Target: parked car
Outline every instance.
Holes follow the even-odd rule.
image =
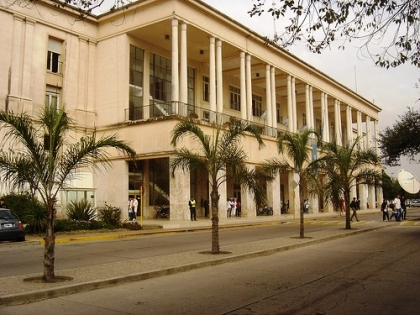
[[[410,200],[410,207],[420,207],[420,200],[418,199],[414,199]]]
[[[24,228],[22,222],[18,218],[11,210],[7,209],[0,209],[0,241],[7,241],[11,240],[20,241],[25,241],[25,233]]]

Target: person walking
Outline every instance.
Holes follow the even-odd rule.
[[[236,217],[236,210],[237,204],[235,200],[236,199],[231,199],[231,217]]]
[[[345,214],[346,208],[345,200],[343,196],[342,196],[339,201],[340,211],[340,217],[341,215],[341,214]]]
[[[209,217],[209,200],[207,199],[205,199],[203,203],[204,208],[205,212],[205,216],[206,218]]]
[[[196,202],[194,198],[195,197],[191,197],[191,198],[188,204],[189,205],[191,221],[197,221],[196,216]]]
[[[350,206],[351,210],[353,211],[352,215],[350,219],[351,222],[353,218],[354,217],[355,217],[357,222],[358,220],[359,222],[357,215],[357,209],[358,211],[357,206],[358,208],[356,197],[354,197],[352,201],[349,206]]]
[[[396,195],[398,196],[394,199],[394,206],[397,214],[396,215],[396,221],[400,221],[401,219],[401,214],[402,216],[401,210],[402,212],[401,208],[401,204],[400,195]]]
[[[133,197],[130,197],[130,203],[129,216],[129,220],[135,221],[136,219],[136,215],[137,211],[138,203],[137,199]]]
[[[387,199],[383,199],[383,201],[381,205],[381,209],[383,216],[383,220],[384,222],[386,217],[387,221],[389,221],[390,220],[388,210],[388,203]]]
[[[401,219],[404,220],[406,220],[406,209],[405,196],[401,196],[401,200],[400,198],[401,203],[402,215]]]

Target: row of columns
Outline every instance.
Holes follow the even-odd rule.
[[[186,114],[179,111],[179,104],[188,103],[187,84],[187,23],[181,22],[180,30],[181,40],[178,39],[179,27],[179,20],[174,18],[172,22],[172,99],[175,113]],[[210,89],[209,104],[211,113],[223,114],[223,96],[222,41],[211,36],[209,42],[209,85]],[[252,104],[252,74],[251,55],[242,51],[239,56],[240,60],[240,93],[241,98],[240,115],[243,120],[253,121]],[[275,67],[267,64],[265,68],[266,86],[266,118],[269,135],[276,136],[277,127],[276,84]],[[334,118],[334,137],[338,145],[344,145],[344,140],[353,141],[353,132],[352,109],[348,104],[345,108],[346,131],[345,140],[342,133],[341,101],[334,100],[333,108]],[[289,132],[297,132],[298,125],[296,91],[296,78],[288,74],[287,79],[287,124]],[[321,119],[322,141],[331,142],[331,134],[329,118],[329,102],[327,93],[321,91]],[[305,84],[305,95],[306,127],[315,130],[313,93],[313,86]],[[371,118],[366,115],[366,132],[361,145],[366,149],[371,148]],[[374,205],[374,193],[364,185],[360,185],[359,189],[360,199],[365,201],[369,195],[368,203]],[[362,112],[357,111],[357,136],[362,138]],[[378,124],[375,120],[375,136],[378,136]],[[213,121],[219,116],[210,116]],[[246,201],[242,200],[242,205],[246,207]],[[280,201],[275,201],[274,197],[273,203],[280,203]],[[375,146],[378,153],[378,147],[375,141]],[[226,198],[221,198],[222,204]],[[224,208],[224,204],[219,205]],[[356,192],[354,188],[354,196]]]

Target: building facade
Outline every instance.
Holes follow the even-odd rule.
[[[96,129],[99,135],[117,133],[119,138],[127,141],[137,152],[136,162],[131,162],[116,154],[112,155],[113,167],[93,173],[87,170],[61,194],[59,204],[64,207],[69,201],[84,198],[99,206],[105,202],[126,209],[129,194],[141,199],[144,218],[154,218],[157,204],[169,205],[171,210],[170,220],[189,220],[188,199],[194,195],[198,203],[209,196],[208,175],[198,172],[191,174],[178,171],[172,177],[169,166],[175,150],[170,142],[172,130],[181,119],[191,116],[205,132],[211,133],[213,121],[228,122],[231,117],[251,122],[262,127],[265,147],[260,150],[254,139],[245,139],[242,144],[248,155],[248,167],[253,168],[267,159],[277,155],[276,136],[282,132],[300,132],[306,128],[317,130],[325,142],[335,141],[339,144],[345,144],[359,136],[363,138],[363,147],[377,149],[379,108],[348,88],[201,1],[179,0],[140,0],[126,7],[98,16],[86,17],[81,20],[75,10],[55,6],[53,2],[41,0],[24,6],[5,0],[0,0],[0,41],[2,49],[0,84],[0,107],[14,112],[25,111],[35,115],[46,103],[55,106],[65,106],[77,123],[78,129],[75,139]],[[275,216],[293,216],[295,207],[299,202],[299,195],[293,172],[279,173],[274,181],[267,185],[267,203],[273,207]],[[252,217],[257,214],[252,196],[242,187],[228,181],[220,189],[220,218],[226,219],[226,199],[231,198],[241,199],[243,216]],[[352,193],[372,205],[382,198],[380,190],[360,185]],[[313,215],[333,211],[332,206],[324,203],[315,196],[307,194]],[[280,210],[285,203],[290,203],[290,214],[282,214]],[[194,146],[185,138],[184,145]],[[198,216],[202,215],[202,209],[198,208]]]

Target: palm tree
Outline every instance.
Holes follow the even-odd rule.
[[[71,143],[66,136],[68,132],[75,131],[75,126],[73,121],[68,115],[64,108],[58,109],[46,106],[34,121],[27,113],[16,114],[4,110],[0,111],[0,125],[4,131],[3,143],[19,143],[19,152],[0,153],[0,174],[4,180],[14,185],[23,178],[28,181],[30,187],[37,185],[37,191],[46,207],[47,217],[47,222],[45,238],[43,280],[45,282],[55,282],[54,266],[55,256],[55,239],[54,228],[55,210],[54,206],[56,201],[58,192],[74,177],[79,170],[87,168],[95,168],[100,164],[111,165],[107,148],[114,148],[134,158],[135,152],[126,143],[117,139],[116,135],[107,136],[96,140],[96,133],[94,132],[81,138],[79,142]],[[32,170],[32,178],[25,177],[20,173],[25,167]]]
[[[373,149],[363,150],[359,148],[360,138],[356,138],[354,142],[348,144],[340,147],[336,142],[324,144],[323,148],[324,156],[320,158],[318,166],[321,171],[325,172],[328,176],[328,182],[327,187],[340,187],[345,199],[346,205],[346,229],[351,229],[350,218],[350,196],[351,188],[357,184],[365,184],[372,185],[381,181],[382,175],[378,166],[380,161]]]
[[[212,227],[212,254],[216,254],[220,253],[218,228],[219,220],[219,194],[218,189],[221,184],[226,181],[228,177],[239,178],[239,173],[243,177],[246,169],[245,162],[248,157],[240,145],[240,139],[248,134],[254,136],[258,142],[260,147],[264,146],[261,136],[261,130],[253,125],[242,121],[232,120],[231,121],[227,130],[221,125],[216,124],[212,136],[205,134],[192,120],[188,119],[182,121],[177,124],[172,132],[172,137],[171,144],[175,147],[182,138],[186,136],[190,136],[197,143],[197,147],[191,149],[184,147],[176,150],[176,156],[171,163],[172,174],[174,174],[175,168],[179,168],[185,171],[191,171],[201,169],[207,171],[210,179],[209,182],[211,189]]]
[[[300,238],[304,238],[304,213],[303,198],[304,188],[307,182],[313,178],[315,171],[316,161],[311,161],[311,151],[308,146],[315,138],[318,142],[319,136],[314,130],[307,129],[300,133],[283,133],[278,139],[278,152],[286,155],[287,158],[280,159],[274,158],[267,160],[264,165],[264,168],[273,172],[277,172],[280,170],[292,170],[298,177],[299,195],[300,205],[299,204],[300,211]],[[315,137],[311,137],[312,134]]]

